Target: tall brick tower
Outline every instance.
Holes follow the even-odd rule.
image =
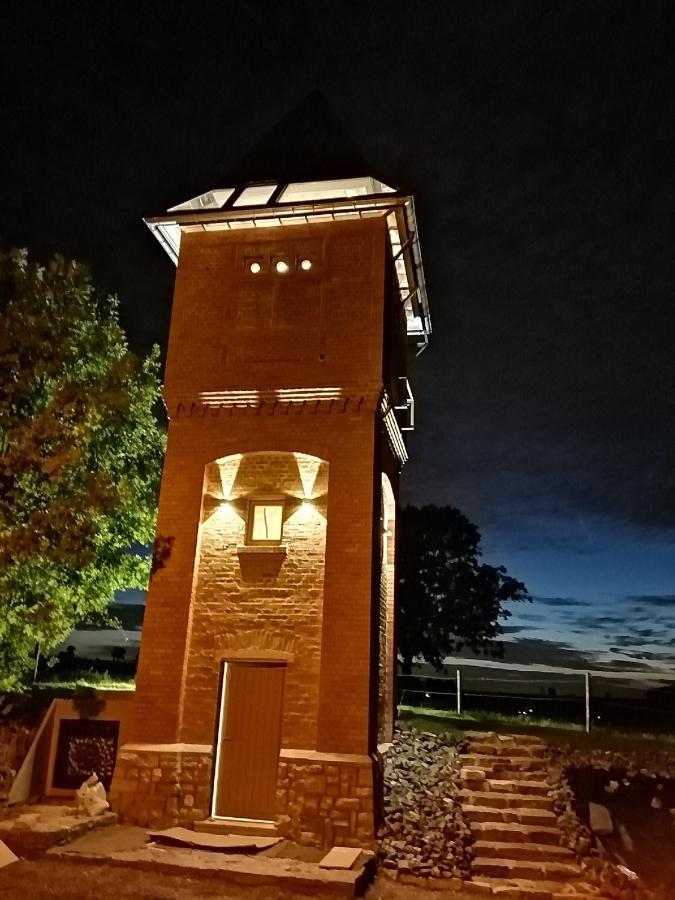
[[[265,181],[246,178],[219,186],[145,221],[177,266],[164,392],[170,422],[159,506],[158,543],[167,553],[150,584],[137,679],[134,721],[126,726],[112,790],[112,804],[126,820],[149,825],[193,824],[198,828],[228,831],[277,832],[316,846],[372,844],[381,801],[378,742],[390,740],[393,724],[394,646],[394,535],[399,472],[407,456],[402,432],[413,427],[413,400],[406,376],[406,360],[426,345],[430,327],[412,197],[340,162],[328,173],[324,154],[302,174],[272,161]]]

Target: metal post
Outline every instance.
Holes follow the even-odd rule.
[[[585,674],[585,727],[586,733],[590,733],[591,725],[590,698],[590,672],[586,671]]]
[[[40,645],[39,641],[36,645],[36,652],[34,668],[33,673],[33,683],[37,680],[40,658],[41,654]]]
[[[462,711],[461,694],[461,672],[458,667],[456,670],[456,707],[457,715],[460,716]]]

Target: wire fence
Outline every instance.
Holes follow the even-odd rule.
[[[659,673],[632,673],[598,670],[582,671],[551,666],[524,666],[490,661],[447,659],[443,675],[412,674],[399,676],[398,697],[400,706],[443,711],[456,714],[503,715],[519,718],[532,725],[573,725],[589,731],[594,727],[606,727],[640,732],[675,733],[675,674]]]

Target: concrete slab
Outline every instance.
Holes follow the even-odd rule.
[[[14,853],[21,857],[30,857],[38,854],[55,844],[67,842],[95,828],[112,825],[118,821],[115,813],[107,812],[99,816],[90,816],[80,813],[75,807],[49,804],[32,804],[11,808],[0,821],[0,840],[4,841]]]
[[[160,844],[165,845],[224,852],[255,853],[269,848],[282,841],[280,837],[265,838],[266,837],[200,832],[181,827],[173,827],[168,829],[148,832],[148,838]]]
[[[291,891],[313,892],[319,890],[326,895],[349,898],[362,894],[374,874],[374,854],[363,853],[364,863],[351,870],[322,869],[318,864],[289,858],[212,852],[207,850],[166,847],[153,844],[133,849],[112,850],[108,849],[122,840],[120,832],[111,834],[110,842],[100,841],[95,851],[76,843],[62,847],[52,847],[47,856],[66,860],[123,866],[215,879],[231,883],[251,885],[267,885]],[[133,840],[139,840],[135,833]]]
[[[67,845],[68,850],[75,854],[106,856],[118,852],[145,848],[148,841],[148,833],[146,829],[134,826],[113,825],[104,829],[92,831],[81,837],[77,838]]]
[[[13,852],[4,842],[0,840],[0,869],[14,862],[18,861],[18,857]]]
[[[326,869],[351,869],[361,854],[361,848],[337,847],[333,847],[323,858],[319,863],[320,867]]]

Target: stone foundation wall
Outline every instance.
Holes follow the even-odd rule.
[[[277,825],[281,834],[302,844],[329,848],[335,845],[373,847],[375,840],[375,812],[379,762],[365,756],[281,750],[277,790],[278,806]]]
[[[114,776],[109,797],[112,809],[118,813],[121,821],[151,828],[164,828],[178,825],[188,827],[194,822],[207,818],[210,814],[211,774],[211,762],[212,750],[211,746],[186,744],[146,745],[124,745],[118,753]]]
[[[276,822],[280,835],[305,845],[330,848],[335,845],[373,848],[375,839],[380,761],[367,756],[330,754],[307,751],[281,750],[278,772]],[[146,745],[126,745],[119,751],[109,799],[112,807],[122,822],[153,828],[191,825],[210,816],[212,747],[188,744]]]

